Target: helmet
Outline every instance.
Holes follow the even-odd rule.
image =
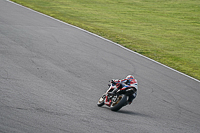
[[[129,75],[125,78],[129,80],[131,79],[134,79],[134,76],[133,75]]]

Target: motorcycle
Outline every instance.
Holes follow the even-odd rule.
[[[121,89],[118,89],[114,94],[113,91],[116,87],[116,82],[111,81],[111,83],[107,85],[109,86],[109,87],[107,91],[102,95],[97,103],[98,106],[100,107],[104,105],[104,104],[108,106],[113,111],[117,111],[121,109],[122,107],[127,105],[128,104],[128,100],[129,96],[134,94],[137,90],[136,89],[133,85],[128,85],[124,83],[120,83],[121,87],[122,85]]]

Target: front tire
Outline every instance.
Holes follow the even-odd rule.
[[[126,104],[127,100],[127,96],[125,95],[120,95],[114,103],[113,101],[110,107],[112,111],[118,111],[120,109]]]
[[[102,97],[100,97],[99,101],[97,103],[98,106],[100,107],[104,105],[104,99],[105,99],[103,95]]]

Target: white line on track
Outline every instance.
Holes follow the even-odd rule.
[[[107,41],[112,43],[128,51],[138,55],[151,61],[156,63],[169,69],[178,73],[194,80],[200,83],[200,80],[194,78],[190,76],[176,70],[163,64],[156,61],[145,56],[131,50],[123,46],[112,41],[107,39],[95,34],[80,28],[75,26],[62,21],[47,15],[39,12],[32,9],[16,3],[9,0],[5,0],[7,1],[14,4],[22,7],[32,11],[34,12],[42,15],[57,21],[67,25],[78,29],[85,32],[100,38]]]

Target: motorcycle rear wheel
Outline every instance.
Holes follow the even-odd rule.
[[[125,105],[126,105],[127,100],[127,96],[126,95],[122,95],[118,97],[116,101],[112,103],[110,107],[112,111],[117,111],[123,107]]]

